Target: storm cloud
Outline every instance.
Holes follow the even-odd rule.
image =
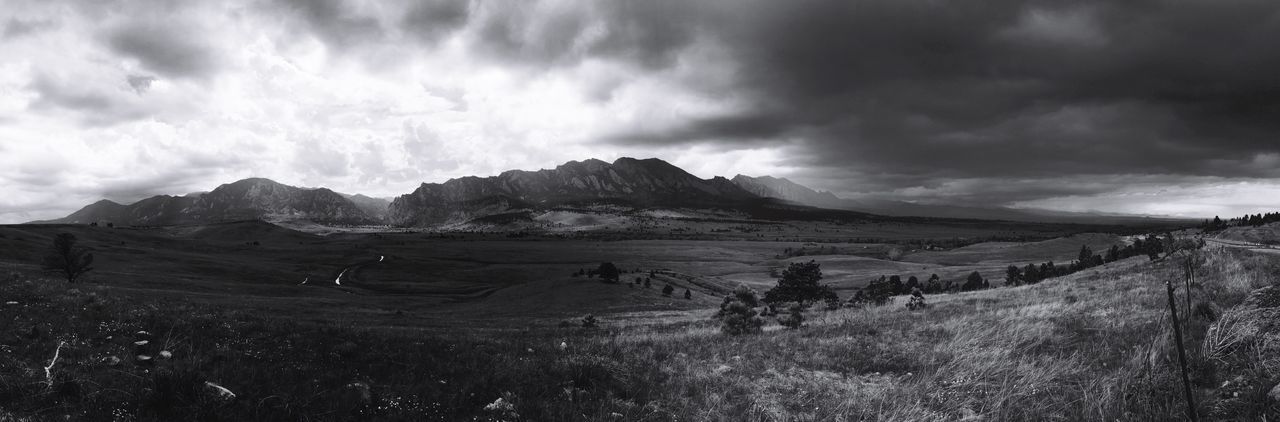
[[[1241,199],[1216,208],[1200,202],[1207,192],[1275,192],[1280,174],[1280,52],[1280,3],[1258,0],[1170,0],[1100,1],[996,0],[983,2],[798,0],[533,1],[457,1],[255,0],[187,5],[123,0],[107,4],[20,2],[0,15],[5,27],[1,42],[19,65],[0,68],[0,115],[0,145],[21,154],[41,154],[27,143],[51,131],[83,151],[112,142],[124,157],[202,155],[228,157],[218,172],[189,173],[178,186],[157,184],[160,178],[106,177],[101,184],[78,183],[114,196],[171,189],[209,189],[228,177],[263,176],[382,197],[407,192],[419,183],[510,169],[548,167],[573,159],[658,156],[702,176],[768,173],[847,196],[935,203],[1187,215],[1271,211],[1265,199]],[[5,209],[48,209],[34,199]],[[6,180],[39,190],[14,174]]]

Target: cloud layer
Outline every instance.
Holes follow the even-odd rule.
[[[0,67],[0,223],[60,216],[102,197],[128,202],[148,195],[203,190],[250,175],[383,197],[408,192],[420,182],[519,168],[540,168],[587,157],[658,156],[701,175],[774,174],[841,194],[969,205],[1001,205],[1197,216],[1262,211],[1280,207],[1265,195],[1280,186],[1280,57],[1270,40],[1280,39],[1280,5],[1267,1],[1038,1],[940,2],[928,0],[862,1],[718,1],[570,2],[273,0],[176,4],[141,0],[105,2],[20,1],[0,12],[0,44],[7,53]],[[1201,199],[1226,195],[1214,205]]]

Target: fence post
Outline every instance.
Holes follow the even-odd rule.
[[[1177,350],[1187,405],[1187,415],[1192,422],[1196,422],[1198,420],[1189,378],[1185,352],[1183,348],[1182,337],[1177,314],[1174,290],[1171,280],[1166,280],[1166,284],[1173,328],[1173,332],[1175,336],[1175,346]]]

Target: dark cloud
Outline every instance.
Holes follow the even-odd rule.
[[[802,153],[793,164],[840,174],[842,169],[857,168],[857,176],[886,175],[876,181],[852,180],[868,190],[892,190],[962,178],[1049,180],[1077,174],[1171,174],[1243,177],[1280,177],[1280,168],[1254,165],[1259,155],[1280,151],[1274,139],[1280,128],[1280,55],[1269,40],[1280,39],[1280,4],[1267,1],[1203,1],[1065,2],[1001,0],[963,3],[909,0],[868,2],[816,1],[733,3],[681,9],[683,13],[715,13],[669,20],[634,15],[609,23],[642,34],[681,34],[670,25],[686,25],[728,48],[735,71],[733,93],[748,99],[738,114],[695,119],[674,127],[639,127],[619,132],[611,141],[634,144],[711,144],[726,148],[758,147],[762,143],[803,140]],[[633,49],[665,51],[634,42]],[[1044,195],[1057,194],[1044,185]]]
[[[35,110],[62,110],[72,112],[81,124],[88,126],[106,126],[142,118],[148,116],[148,111],[110,92],[97,90],[93,87],[40,74],[27,86],[39,96],[28,106]]]
[[[618,60],[653,69],[670,65],[677,52],[694,42],[703,14],[695,12],[707,10],[697,3],[669,0],[627,1],[607,3],[582,3],[564,4],[528,2],[511,3],[501,2],[479,2],[483,7],[473,21],[477,28],[477,36],[470,40],[478,51],[502,59],[541,65],[569,65],[590,58]]]
[[[12,39],[17,38],[42,31],[56,26],[56,22],[49,20],[25,20],[12,17],[5,23],[3,32],[0,32],[0,39]]]
[[[158,79],[153,76],[139,75],[127,75],[126,81],[136,94],[141,95],[150,89],[152,83]]]
[[[215,49],[200,39],[201,34],[188,25],[150,23],[146,22],[135,22],[112,30],[106,38],[107,45],[116,53],[135,58],[148,69],[166,76],[204,78],[216,73],[220,66],[220,59]]]
[[[375,17],[359,13],[353,5],[341,0],[279,0],[274,2],[277,7],[302,24],[305,28],[331,48],[339,50],[345,50],[364,43],[380,40],[385,37],[385,30]]]
[[[434,43],[464,27],[468,21],[470,16],[469,2],[448,0],[414,2],[404,15],[401,25],[406,32],[423,41],[430,43]]]

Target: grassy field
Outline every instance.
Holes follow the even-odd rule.
[[[1174,262],[1133,258],[1034,285],[928,297],[933,306],[920,312],[904,309],[901,297],[885,307],[806,311],[806,326],[794,331],[770,322],[762,335],[724,336],[712,316],[717,297],[666,298],[651,290],[570,277],[566,271],[607,257],[632,256],[620,266],[661,267],[704,277],[731,277],[791,260],[816,259],[838,280],[844,261],[869,260],[866,265],[977,265],[1002,258],[1001,250],[1028,251],[996,244],[938,252],[909,252],[898,262],[847,256],[776,258],[788,242],[562,242],[563,249],[548,241],[338,237],[317,239],[286,232],[247,246],[240,233],[194,241],[191,234],[175,233],[172,239],[127,238],[106,257],[127,257],[130,244],[165,244],[169,254],[148,250],[126,263],[104,261],[95,283],[70,286],[35,273],[19,259],[0,285],[0,411],[0,420],[350,420],[790,420],[1179,420],[1185,417],[1163,282],[1181,277]],[[1266,394],[1280,378],[1270,324],[1241,324],[1254,314],[1230,311],[1254,290],[1271,284],[1280,273],[1275,257],[1230,250],[1207,250],[1194,298],[1187,334],[1198,411],[1204,418],[1254,420],[1277,415]],[[525,267],[551,278],[547,285],[520,283],[466,303],[431,302],[428,295],[378,292],[407,282],[391,282],[395,267],[370,265],[356,277],[372,287],[335,288],[194,277],[169,290],[115,278],[186,265],[226,265],[228,253],[251,269],[269,268],[299,242],[318,254],[311,265],[342,267],[369,260],[367,244],[397,262],[415,259],[443,274],[515,274]],[[6,240],[39,243],[47,235],[37,229],[5,230]],[[1051,258],[1079,247],[1075,241],[1037,244]],[[584,329],[574,317],[596,312],[598,327]],[[229,389],[236,397],[223,399],[207,382]],[[406,252],[437,247],[426,259]],[[485,263],[483,251],[502,257]],[[267,275],[293,273],[287,266]],[[155,258],[179,262],[149,265]],[[81,236],[106,243],[87,231]]]

